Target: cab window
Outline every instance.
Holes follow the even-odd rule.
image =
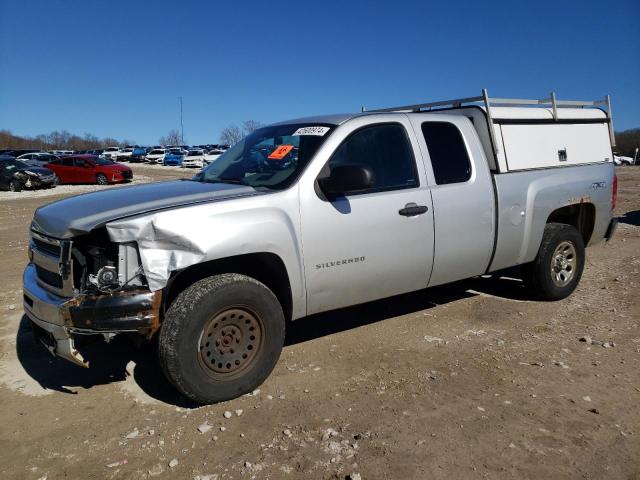
[[[423,122],[421,128],[429,154],[437,185],[467,182],[471,177],[471,164],[467,150],[461,132],[454,124],[446,122]]]
[[[404,127],[398,123],[374,125],[362,128],[353,133],[336,149],[329,162],[329,169],[342,164],[359,164],[369,167],[374,173],[374,187],[358,194],[419,187],[419,180],[412,148]]]

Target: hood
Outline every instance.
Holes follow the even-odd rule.
[[[251,187],[241,185],[204,183],[193,181],[176,180],[172,181],[125,187],[121,187],[75,196],[48,204],[36,210],[32,224],[34,230],[53,237],[61,239],[89,233],[92,229],[102,226],[111,221],[149,212],[193,204],[261,194]]]
[[[19,168],[17,171],[25,172],[28,171],[33,173],[39,176],[49,176],[53,173],[52,170],[40,166],[36,166],[32,164],[27,168]]]

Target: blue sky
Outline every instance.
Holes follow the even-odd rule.
[[[222,127],[248,119],[270,122],[313,114],[360,110],[361,105],[376,107],[475,95],[485,86],[493,96],[538,98],[555,89],[559,98],[593,99],[612,94],[616,131],[640,126],[640,2],[636,0],[585,0],[465,2],[459,1],[294,1],[152,1],[0,0],[0,127],[25,136],[65,129],[78,134],[90,133],[151,144],[179,124],[179,96],[183,95],[185,138],[191,144],[217,142]]]

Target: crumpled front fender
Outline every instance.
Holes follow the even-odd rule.
[[[162,211],[138,217],[115,221],[107,224],[107,230],[112,241],[119,243],[137,242],[143,268],[151,292],[164,288],[173,273],[191,266],[212,260],[253,253],[272,253],[280,257],[287,270],[292,290],[294,309],[304,316],[306,308],[301,250],[298,240],[297,227],[297,212],[295,199],[291,204],[290,212],[269,203],[288,203],[275,201],[278,195],[260,196],[260,205],[256,205],[256,198],[238,199],[228,202],[213,203]]]

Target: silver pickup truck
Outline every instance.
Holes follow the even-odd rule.
[[[52,353],[82,366],[89,366],[73,342],[81,335],[102,335],[107,340],[123,332],[158,341],[160,366],[172,384],[187,397],[204,404],[225,400],[251,391],[268,377],[281,354],[287,323],[305,316],[519,266],[534,298],[553,301],[567,297],[577,286],[585,265],[585,247],[599,244],[611,237],[617,222],[611,217],[616,197],[610,100],[591,102],[545,100],[493,99],[484,90],[481,96],[349,114],[319,116],[271,124],[252,133],[191,179],[117,188],[69,198],[38,208],[30,228],[29,262],[24,273],[24,308],[38,338]]]

